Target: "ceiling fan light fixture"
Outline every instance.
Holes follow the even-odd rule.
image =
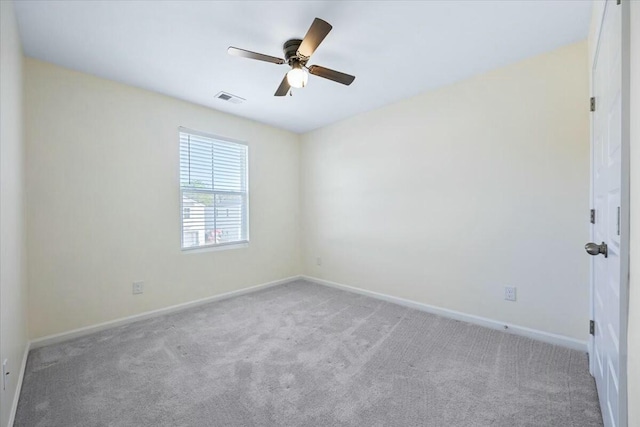
[[[290,86],[294,88],[302,88],[306,86],[308,81],[308,75],[307,71],[298,65],[298,66],[291,69],[287,74],[287,80]]]

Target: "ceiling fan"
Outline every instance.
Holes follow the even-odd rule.
[[[285,59],[262,54],[234,47],[229,47],[227,52],[231,55],[254,59],[277,64],[287,64],[292,68],[286,74],[274,95],[279,96],[284,96],[289,92],[291,87],[296,88],[302,88],[306,86],[309,73],[324,78],[349,86],[355,80],[354,76],[316,65],[306,66],[307,62],[320,44],[331,30],[333,26],[321,19],[315,18],[304,39],[290,39],[284,43],[283,48]]]

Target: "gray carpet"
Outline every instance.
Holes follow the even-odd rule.
[[[468,426],[602,426],[594,382],[588,373],[587,356],[583,353],[433,315],[367,297],[304,282],[296,282],[83,337],[75,340],[30,351],[15,426]]]

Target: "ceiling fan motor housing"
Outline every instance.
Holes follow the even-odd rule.
[[[302,58],[298,57],[297,52],[299,47],[303,40],[297,39],[290,39],[284,43],[283,48],[285,59],[287,63],[291,66],[296,62],[300,62],[303,66],[307,61]]]

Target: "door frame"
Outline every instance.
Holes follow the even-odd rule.
[[[600,35],[606,7],[621,7],[621,152],[620,249],[620,324],[619,351],[620,362],[619,383],[619,427],[626,427],[628,423],[627,368],[627,344],[629,293],[629,268],[630,260],[629,256],[630,236],[630,0],[621,0],[620,4],[616,4],[616,0],[606,0],[593,3],[593,12],[595,20],[594,46],[589,58],[590,96],[594,96],[593,70],[599,47]],[[590,205],[593,209],[594,173],[593,169],[594,135],[594,126],[593,115],[590,115]],[[595,319],[593,267],[594,260],[590,257],[589,277],[590,285],[590,318]],[[589,370],[592,376],[595,370],[595,363],[593,352],[595,336],[591,335],[588,342],[589,364]],[[593,226],[589,223],[590,237],[593,242]]]

